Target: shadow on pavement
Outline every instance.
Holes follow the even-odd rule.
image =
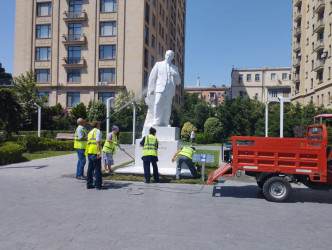
[[[23,166],[17,167],[3,166],[4,167],[0,166],[0,169],[16,169],[29,168],[42,169],[48,167],[48,165],[43,165],[41,166]]]
[[[243,198],[260,199],[264,199],[263,193],[261,189],[255,185],[247,185],[245,186],[215,186],[213,189],[212,197],[222,197]],[[332,204],[332,192],[325,191],[321,190],[313,190],[306,188],[295,188],[292,193],[289,199],[285,203],[313,203]]]

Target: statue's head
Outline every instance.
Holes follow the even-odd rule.
[[[169,63],[174,59],[174,52],[171,50],[167,50],[165,54],[165,61]]]

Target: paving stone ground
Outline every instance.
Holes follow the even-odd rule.
[[[315,191],[302,187],[295,187],[291,199],[285,203],[272,203],[265,200],[259,188],[252,182],[221,180],[218,186],[187,185],[181,184],[152,184],[121,182],[104,183],[110,188],[104,191],[87,190],[84,181],[79,181],[74,178],[76,159],[76,154],[68,155],[36,160],[29,162],[0,166],[0,249],[52,249],[201,249],[331,249],[332,241],[332,192]],[[115,160],[117,164],[131,160],[120,152]],[[125,145],[126,150],[133,155],[132,147]]]

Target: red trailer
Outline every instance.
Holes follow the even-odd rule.
[[[242,170],[247,175],[255,177],[258,185],[263,191],[265,198],[270,201],[285,201],[290,195],[292,191],[291,183],[302,183],[310,188],[319,189],[332,189],[332,173],[331,148],[327,146],[327,134],[326,125],[309,125],[306,134],[306,138],[286,138],[264,137],[232,136],[232,142],[230,162],[224,164],[210,175],[207,182],[209,184],[220,176],[229,177],[234,177],[237,172]]]

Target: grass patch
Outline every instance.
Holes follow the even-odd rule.
[[[55,156],[59,156],[64,155],[76,153],[76,151],[36,151],[38,152],[28,153],[23,153],[22,157],[22,161],[28,161],[38,159],[51,157]]]
[[[103,171],[103,179],[106,180],[128,181],[135,182],[144,182],[145,180],[144,175],[122,174],[117,174],[113,172],[109,174],[107,174]],[[196,150],[197,153],[215,154],[215,162],[213,163],[206,163],[205,168],[205,180],[206,180],[209,174],[216,170],[219,166],[219,159],[220,151],[216,150]],[[162,183],[171,183],[194,184],[204,184],[201,182],[201,178],[198,179],[182,177],[181,178],[180,180],[176,180],[174,176],[167,176],[161,175],[159,178],[159,182]],[[123,167],[135,161],[131,161],[111,169],[114,170]],[[201,177],[201,162],[200,165],[199,163],[200,169],[198,173]],[[212,184],[216,184],[217,182],[216,181]],[[152,180],[153,182],[153,178],[152,176]]]

